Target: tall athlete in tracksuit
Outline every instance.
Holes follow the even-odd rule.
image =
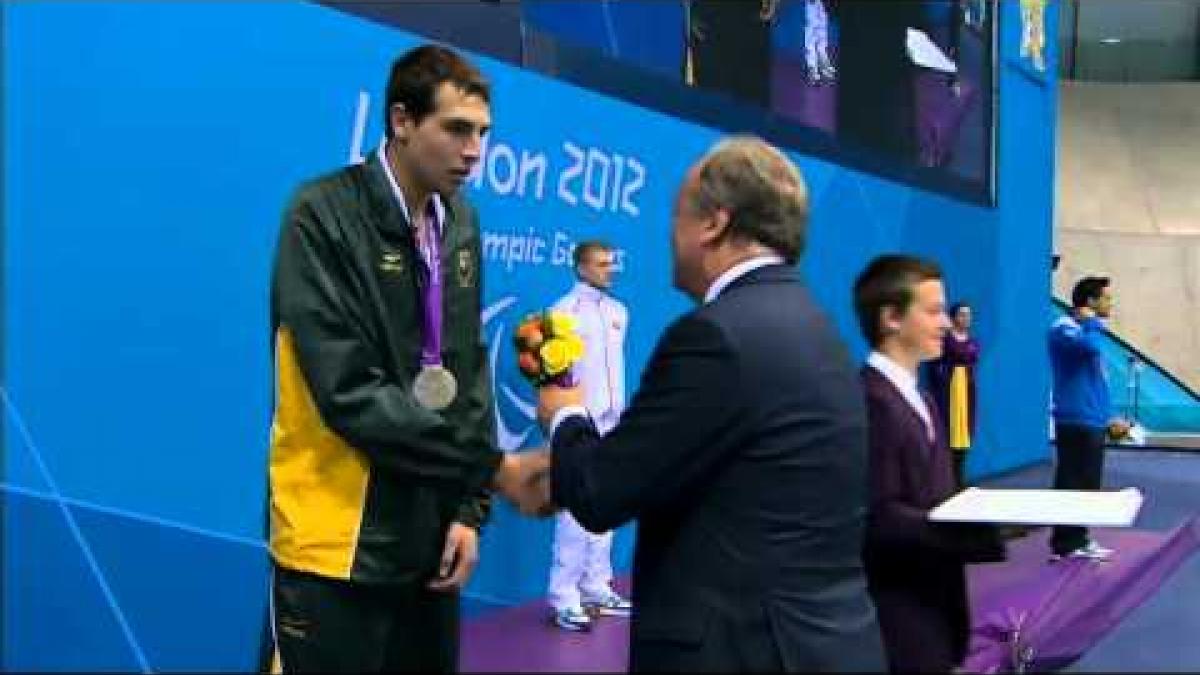
[[[615,427],[624,408],[624,343],[629,316],[624,305],[610,294],[614,269],[614,250],[606,243],[591,241],[579,243],[574,252],[575,269],[578,280],[574,287],[555,304],[554,308],[569,313],[577,318],[586,353],[574,370],[586,392],[587,407],[601,435]],[[566,630],[585,631],[591,628],[590,608],[601,614],[629,615],[631,604],[612,590],[611,550],[613,533],[594,534],[584,529],[567,510],[563,510],[556,517],[553,558],[547,598],[554,611],[555,624]]]

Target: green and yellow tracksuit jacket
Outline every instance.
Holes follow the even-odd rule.
[[[276,385],[270,449],[270,553],[280,566],[332,578],[385,583],[424,582],[435,575],[448,526],[453,520],[479,528],[491,509],[486,489],[498,463],[490,377],[481,331],[481,249],[477,215],[461,198],[447,199],[441,251],[443,283],[443,363],[458,380],[458,398],[439,413],[424,409],[412,397],[411,385],[420,367],[422,311],[418,281],[426,273],[410,226],[394,196],[377,155],[366,163],[345,168],[301,187],[287,210],[278,242],[271,296]]]

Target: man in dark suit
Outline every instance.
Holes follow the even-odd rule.
[[[549,493],[540,497],[569,510],[586,529],[602,533],[637,517],[639,526],[633,581],[634,606],[630,661],[632,671],[869,671],[883,668],[881,642],[862,567],[861,549],[866,503],[866,426],[861,391],[844,345],[797,277],[794,267],[802,247],[808,211],[806,189],[798,170],[779,151],[756,138],[738,137],[720,143],[689,171],[673,210],[674,285],[702,304],[675,322],[660,339],[631,404],[613,431],[601,439],[583,407],[581,390],[546,386],[540,393],[539,417],[550,430],[552,453]],[[531,499],[522,510],[536,510],[538,499]]]
[[[748,0],[684,0],[690,10],[686,12],[686,39],[691,58],[685,60],[685,80],[689,84],[725,93],[747,102],[767,108],[770,96],[771,23],[775,16],[779,0],[762,0],[755,2]],[[690,79],[686,63],[690,63]]]
[[[965,657],[970,628],[964,564],[1003,560],[1003,548],[990,525],[932,523],[926,519],[929,510],[956,493],[951,454],[932,399],[917,386],[918,364],[941,354],[943,335],[949,326],[940,271],[935,264],[910,256],[889,255],[876,258],[859,277],[854,288],[855,309],[865,338],[873,349],[861,374],[866,391],[869,429],[871,495],[864,558],[871,594],[876,604],[890,672],[950,672]]]
[[[849,140],[871,150],[904,160],[912,160],[916,154],[916,121],[912,67],[906,56],[906,28],[919,25],[920,6],[917,0],[838,0],[832,11],[839,30],[837,53],[839,76],[837,95],[837,131],[840,138]]]
[[[963,11],[957,0],[836,0],[833,13],[838,27],[838,81],[837,132],[839,137],[870,150],[924,166],[941,166],[949,163],[966,109],[976,100],[978,87],[957,73],[952,76],[915,65],[907,52],[908,29],[924,30],[949,58],[962,67],[959,40]]]

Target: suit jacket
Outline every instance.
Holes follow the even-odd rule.
[[[677,320],[660,339],[632,401],[617,427],[601,440],[586,417],[567,417],[553,434],[552,497],[590,531],[604,532],[634,518],[640,519],[633,577],[631,667],[633,671],[882,670],[881,642],[862,567],[861,546],[866,506],[866,424],[861,391],[843,344],[789,267],[774,265],[757,269],[734,281],[718,298]]]
[[[952,459],[936,406],[927,394],[923,394],[933,419],[934,437],[931,441],[924,422],[899,391],[884,375],[868,365],[862,369],[869,423],[871,496],[864,556],[871,593],[877,608],[891,672],[948,672],[965,657],[970,628],[964,564],[969,561],[1002,561],[1003,549],[991,526],[932,523],[927,518],[927,512],[956,493]]]

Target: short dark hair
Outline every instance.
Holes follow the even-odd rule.
[[[970,309],[973,306],[968,302],[963,300],[959,300],[950,305],[947,311],[949,317],[953,319],[961,309],[966,308]]]
[[[467,95],[477,96],[490,104],[490,85],[478,69],[455,51],[436,44],[424,44],[403,54],[392,65],[386,89],[386,104],[384,108],[384,127],[387,138],[392,138],[394,134],[391,123],[391,109],[396,104],[402,104],[417,124],[434,110],[436,91],[443,82],[450,82]]]
[[[606,242],[599,240],[588,240],[578,243],[573,252],[573,262],[576,269],[583,263],[587,255],[593,251],[604,252],[608,252],[613,250],[613,246]]]
[[[940,267],[934,262],[913,256],[896,254],[878,256],[871,261],[855,281],[853,293],[855,309],[862,333],[871,347],[876,348],[881,344],[884,336],[880,313],[886,307],[893,307],[901,314],[905,313],[913,301],[915,286],[925,281],[943,279]]]
[[[1104,289],[1110,286],[1111,282],[1109,277],[1089,276],[1083,278],[1077,282],[1072,292],[1072,306],[1076,308],[1086,307],[1089,301],[1097,299],[1102,296]]]

